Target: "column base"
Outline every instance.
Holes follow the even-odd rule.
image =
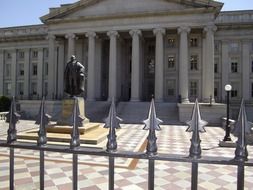
[[[157,98],[153,99],[156,101],[154,102],[163,102],[165,101],[161,98],[155,99]]]
[[[208,98],[203,98],[203,103],[215,103],[215,99],[213,97],[210,101],[210,97]]]
[[[181,103],[189,103],[190,102],[188,98],[181,98]]]
[[[140,102],[140,99],[138,98],[131,98],[130,101],[133,102]]]

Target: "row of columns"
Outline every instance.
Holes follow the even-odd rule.
[[[214,72],[213,74],[214,66],[214,36],[215,26],[208,26],[204,28],[206,34],[205,45],[206,58],[204,64],[204,75],[203,93],[204,99],[209,100],[210,96],[214,97]],[[180,37],[179,50],[179,92],[182,102],[188,102],[188,61],[188,35],[191,30],[189,27],[179,27],[177,31]],[[155,91],[154,93],[156,101],[163,101],[164,79],[164,36],[167,31],[163,28],[157,28],[152,31],[156,37],[155,68]],[[131,86],[131,101],[140,101],[141,89],[141,80],[140,76],[141,70],[140,64],[141,60],[140,51],[140,41],[142,33],[141,30],[136,29],[129,32],[132,37],[132,63]],[[87,32],[86,36],[88,39],[88,72],[87,95],[87,100],[95,100],[96,92],[96,75],[97,75],[95,67],[96,53],[96,32]],[[110,31],[106,33],[110,39],[109,64],[109,84],[108,97],[109,101],[113,97],[117,97],[117,40],[120,34],[116,31]],[[49,94],[54,93],[56,83],[55,75],[56,71],[55,62],[55,36],[49,36],[49,63],[51,66],[49,72],[49,81],[51,81],[49,87]],[[68,57],[75,53],[75,34],[69,34],[65,36],[68,40]]]
[[[11,90],[10,95],[13,96],[19,95],[18,86],[18,82],[23,83],[23,98],[29,98],[31,93],[30,88],[32,86],[30,86],[32,82],[36,82],[37,86],[37,92],[39,96],[43,96],[43,84],[44,80],[43,75],[43,48],[36,48],[38,51],[38,57],[36,61],[37,65],[37,75],[32,78],[31,75],[31,71],[30,67],[32,62],[30,60],[30,49],[25,47],[24,52],[24,60],[21,62],[24,63],[24,74],[20,79],[18,72],[18,65],[20,62],[17,57],[17,49],[10,50],[12,59],[11,60],[8,64],[12,65],[11,66],[10,77],[11,80],[7,81],[11,84]],[[5,55],[3,50],[1,50],[0,53],[0,71],[4,71]],[[4,78],[4,72],[0,72],[0,94],[4,94]]]

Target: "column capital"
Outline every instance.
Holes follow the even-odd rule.
[[[46,39],[49,40],[55,40],[56,38],[56,36],[52,34],[50,34],[46,36]]]
[[[190,27],[186,26],[180,26],[177,30],[178,34],[185,33],[190,33],[191,29]]]
[[[204,27],[204,32],[209,33],[207,32],[212,32],[212,33],[216,31],[217,31],[217,26],[213,24],[211,24]]]
[[[89,38],[92,37],[90,38],[95,38],[96,37],[96,33],[92,31],[90,31],[86,33],[85,36]]]
[[[73,33],[68,33],[70,34],[66,34],[65,37],[67,39],[72,39],[76,38],[76,35]]]
[[[132,29],[134,30],[130,30],[129,33],[132,37],[135,35],[141,36],[142,34],[141,30],[137,29]]]
[[[164,28],[157,28],[153,29],[154,36],[155,35],[160,34],[164,35],[166,31]]]
[[[116,31],[108,31],[107,34],[110,38],[113,37],[119,37],[119,33]]]

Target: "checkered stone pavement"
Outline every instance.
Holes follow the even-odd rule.
[[[160,161],[155,161],[155,190],[166,190],[170,189],[177,190],[191,189],[191,163],[184,163]],[[198,189],[203,190],[236,190],[237,166],[203,164],[199,164]],[[55,154],[46,153],[49,157],[61,157],[62,161],[50,159],[45,161],[45,189],[52,190],[56,189],[65,190],[72,189],[72,165],[70,161],[71,155],[64,155],[59,153]],[[162,131],[157,132],[158,153],[188,155],[191,137],[191,133],[185,132],[187,126],[177,126],[161,125]],[[139,160],[135,168],[131,169],[127,167],[115,167],[115,190],[147,190],[148,168],[148,160]],[[27,158],[18,156],[15,160],[15,189],[20,190],[32,190],[39,189],[39,161],[36,157]],[[80,162],[78,169],[78,187],[82,190],[95,190],[100,189],[104,190],[108,189],[108,168],[105,166],[87,164]],[[216,156],[234,158],[234,148],[222,148],[218,146],[219,140],[223,139],[224,133],[223,129],[216,127],[206,127],[207,132],[201,134],[201,138],[202,156]],[[125,133],[117,137],[119,150],[136,150],[136,146],[147,136],[147,131],[142,130],[143,125],[124,125],[121,127],[129,129],[129,133]],[[6,153],[8,153],[7,149],[0,148],[0,164],[0,190],[7,190],[9,184],[8,180],[9,176],[9,158]],[[253,167],[245,167],[245,189],[253,189]],[[108,159],[103,157],[97,158],[94,156],[94,162],[103,162]],[[248,145],[249,158],[253,158],[253,148]],[[15,150],[15,153],[26,154],[24,150]],[[28,153],[35,156],[39,154],[32,151]],[[93,158],[85,156],[86,161]],[[124,163],[118,157],[115,161],[120,160],[119,163]]]

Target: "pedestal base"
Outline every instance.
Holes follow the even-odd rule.
[[[232,141],[219,141],[219,146],[222,147],[235,148],[236,147],[236,143]]]
[[[72,126],[73,124],[72,119],[74,104],[75,99],[66,99],[62,101],[62,110],[60,118],[57,122],[57,125],[66,126]],[[78,98],[78,105],[81,117],[84,118],[83,123],[88,123],[89,121],[89,119],[85,117],[85,103],[83,98],[79,97]]]

